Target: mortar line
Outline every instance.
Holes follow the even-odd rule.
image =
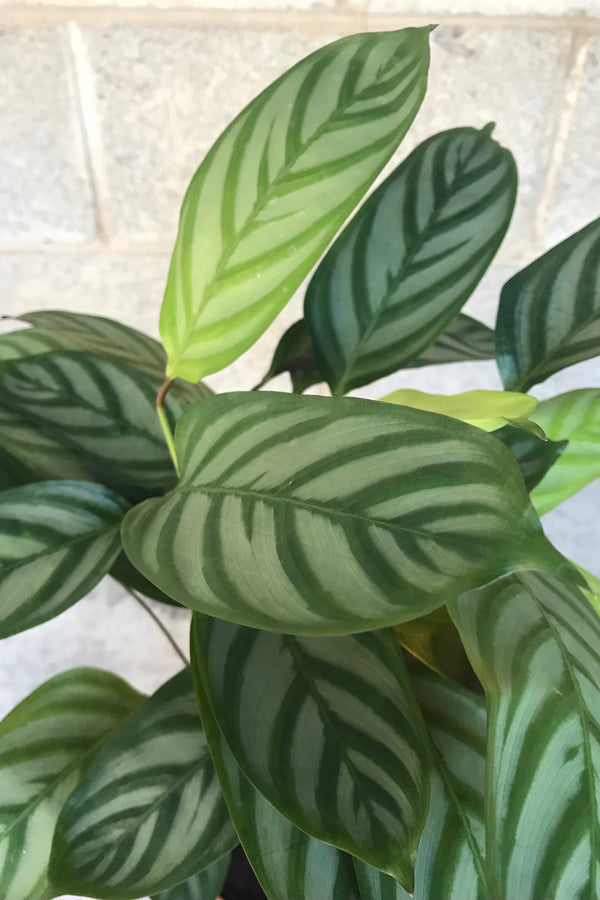
[[[108,243],[110,235],[110,197],[103,157],[101,130],[97,111],[92,72],[80,26],[74,21],[68,21],[67,26],[74,75],[77,103],[77,111],[83,140],[85,160],[92,198],[97,237],[101,243]]]
[[[153,27],[188,26],[220,27],[230,29],[247,28],[317,32],[332,29],[348,30],[358,21],[366,22],[369,30],[382,30],[435,23],[446,25],[481,29],[506,28],[578,32],[583,33],[596,33],[600,31],[600,17],[575,16],[516,15],[447,14],[431,15],[387,13],[352,11],[341,5],[328,10],[260,9],[247,10],[186,7],[139,7],[111,5],[99,6],[62,6],[58,4],[28,5],[14,3],[0,8],[0,26],[65,24],[72,21],[85,25],[126,24]]]
[[[566,151],[577,104],[585,73],[585,68],[591,36],[576,31],[573,32],[568,56],[564,90],[552,134],[547,137],[550,141],[551,151],[544,182],[534,221],[533,236],[534,245],[539,252],[543,245],[557,191],[559,179],[565,161]]]

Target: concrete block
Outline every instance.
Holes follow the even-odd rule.
[[[546,246],[551,246],[567,237],[600,215],[600,106],[598,95],[598,86],[600,78],[600,36],[591,40],[586,61],[583,82],[578,98],[555,195],[546,241]]]
[[[491,0],[350,0],[354,7],[371,12],[378,12],[412,14],[452,15],[469,14],[481,16],[505,16],[514,15],[519,16],[537,14],[549,17],[556,16],[570,16],[577,17],[594,16],[600,14],[600,0],[503,0],[503,2],[491,2]]]
[[[66,32],[61,28],[15,29],[0,31],[0,207],[0,243],[11,244],[84,241],[94,237],[94,219],[69,60]]]
[[[120,26],[103,29],[87,28],[84,33],[93,70],[103,134],[113,236],[119,238],[173,241],[184,191],[203,157],[224,128],[249,101],[288,67],[335,36],[304,36],[296,34],[216,29],[149,29]]]

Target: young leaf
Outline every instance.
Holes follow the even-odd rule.
[[[550,469],[531,495],[532,502],[541,516],[580,490],[600,475],[600,388],[591,388],[568,392],[539,403],[534,418],[552,439],[568,439],[568,445],[554,466]]]
[[[600,832],[600,621],[580,590],[545,574],[526,573],[513,576],[464,595],[449,606],[475,670],[486,690],[489,712],[487,748],[486,821],[488,890],[493,900],[563,900],[568,897],[597,898],[600,894],[600,867],[598,863],[598,836]]]
[[[0,425],[3,446],[7,451],[44,478],[82,479],[104,483],[132,501],[166,490],[175,483],[176,476],[156,414],[155,401],[157,386],[152,378],[125,365],[101,357],[74,351],[58,351],[13,361],[0,370]],[[171,422],[175,421],[184,406],[169,394],[167,404]]]
[[[224,884],[230,859],[230,854],[225,855],[204,869],[178,885],[153,896],[150,900],[214,900],[220,892]]]
[[[77,668],[55,676],[22,701],[0,724],[0,896],[9,900],[38,900],[54,894],[48,891],[47,868],[56,820],[65,801],[100,748],[145,699],[115,675],[97,669]]]
[[[542,567],[574,572],[544,537],[512,455],[494,437],[450,418],[373,401],[342,398],[333,403],[327,398],[263,392],[214,396],[189,407],[180,420],[175,437],[181,472],[180,484],[170,495],[143,503],[127,514],[122,531],[125,549],[135,566],[165,593],[192,609],[260,628],[306,634],[347,633],[393,624],[428,613],[461,590],[480,585],[513,569]]]
[[[429,790],[428,751],[422,720],[411,690],[401,657],[389,633],[372,633],[333,638],[298,638],[251,629],[196,615],[192,629],[196,673],[228,745],[245,774],[271,804],[303,831],[352,853],[391,874],[410,889],[416,848],[426,817]]]
[[[96,758],[79,787],[69,798],[58,821],[50,864],[50,879],[58,891],[104,898],[126,898],[143,896],[173,887],[221,857],[237,843],[212,764],[198,714],[190,671],[186,668],[158,690]]]
[[[401,141],[418,110],[425,91],[429,58],[428,27],[400,31],[353,35],[334,42],[301,61],[260,94],[225,130],[194,176],[183,203],[179,231],[172,258],[160,322],[161,335],[169,358],[167,373],[194,381],[227,365],[253,344],[289,299]]]
[[[391,373],[418,357],[449,325],[477,285],[496,252],[507,229],[515,201],[517,177],[513,156],[490,137],[488,127],[480,132],[470,128],[460,128],[435,135],[415,149],[408,159],[372,194],[329,251],[310,282],[305,299],[305,315],[313,339],[319,368],[325,373],[333,393],[341,394]]]
[[[511,425],[506,425],[494,432],[494,437],[500,440],[511,451],[519,466],[527,489],[530,493],[557,461],[568,445],[568,441],[541,440],[538,436],[533,435]],[[534,414],[537,420],[539,406]]]
[[[534,411],[538,402],[536,398],[523,394],[489,390],[472,390],[452,395],[432,394],[410,389],[396,390],[382,399],[387,402],[438,413],[458,419],[487,431],[494,431],[512,421],[527,419]]]
[[[469,662],[456,627],[452,621],[444,605],[425,616],[413,619],[396,626],[394,632],[397,642],[415,658],[432,670],[473,690],[477,690],[480,686]]]
[[[502,290],[496,324],[496,358],[503,384],[507,390],[525,391],[558,371],[600,353],[600,219],[597,219],[568,239],[556,246],[508,281]]]
[[[121,550],[120,524],[130,504],[104,486],[84,482],[58,481],[36,483],[0,492],[0,638],[17,633],[54,617],[87,594],[108,571]]]

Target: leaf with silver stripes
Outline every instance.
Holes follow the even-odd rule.
[[[514,569],[543,567],[580,577],[544,537],[513,456],[492,436],[447,416],[366,400],[262,392],[214,395],[188,407],[180,419],[175,438],[181,473],[179,486],[167,496],[146,501],[127,513],[122,532],[125,550],[136,567],[165,593],[192,609],[259,628],[305,634],[346,633],[392,624],[426,614],[463,590],[478,586]]]
[[[492,139],[489,126],[481,131],[465,127],[437,134],[419,146],[368,199],[321,262],[310,283],[305,298],[305,315],[314,343],[317,361],[334,394],[341,394],[409,365],[444,332],[474,290],[495,254],[508,227],[515,201],[517,177],[513,156]]]
[[[526,391],[532,386],[543,381],[556,372],[600,353],[600,218],[596,220],[546,253],[508,281],[501,292],[496,325],[496,358],[503,384],[507,390]]]
[[[199,717],[190,670],[184,669],[156,692],[96,758],[79,787],[70,797],[58,821],[50,864],[50,878],[57,891],[106,898],[127,898],[144,896],[174,887],[221,857],[238,842],[214,770]]]
[[[424,97],[429,60],[428,27],[348,36],[323,48],[299,62],[265,90],[226,128],[197,171],[184,198],[178,235],[171,262],[160,322],[161,336],[168,355],[168,374],[195,381],[228,365],[254,343],[293,294],[403,138]]]
[[[2,445],[7,451],[45,479],[65,478],[98,481],[114,489],[133,502],[172,487],[177,479],[156,414],[155,401],[157,385],[153,378],[130,367],[99,356],[73,351],[57,351],[10,362],[0,372],[0,430]],[[169,395],[166,405],[172,425],[185,405]]]
[[[109,570],[121,550],[120,530],[121,522],[130,504],[102,485],[73,481],[56,481],[35,483],[0,492],[0,639],[28,629],[57,615],[87,594]]]
[[[600,620],[580,590],[546,574],[520,573],[459,597],[449,606],[475,670],[486,691],[489,709],[487,751],[486,808],[486,861],[489,896],[497,900],[566,900],[596,900],[600,895],[600,865],[598,861],[598,837],[600,833]]]
[[[531,499],[539,515],[546,513],[600,476],[600,388],[590,388],[568,392],[539,403],[533,416],[549,437],[556,440],[567,439],[568,445],[558,460],[531,494]]]
[[[218,860],[182,883],[174,887],[153,896],[150,900],[214,900],[220,893],[225,881],[231,855],[227,854]]]
[[[59,342],[42,331],[34,328],[20,328],[9,332],[0,334],[0,366],[14,359],[19,359],[30,356],[34,356],[61,349]]]
[[[519,465],[527,490],[530,492],[538,485],[564,452],[568,444],[567,440],[542,440],[537,436],[524,431],[511,425],[506,425],[494,432],[494,436],[502,442],[511,452]],[[540,403],[533,414],[537,423]],[[542,512],[531,498],[539,514]],[[549,433],[544,429],[545,435]]]
[[[118,677],[98,669],[76,668],[55,676],[22,701],[0,724],[0,896],[6,900],[41,900],[54,896],[47,883],[47,868],[55,824],[64,803],[99,750],[141,704],[144,698]]]
[[[423,722],[409,684],[405,666],[391,635],[383,632],[331,638],[301,638],[256,630],[197,615],[192,626],[195,672],[229,748],[246,776],[277,810],[310,835],[345,850],[391,874],[410,889],[417,845],[426,818],[429,793],[429,752]]]

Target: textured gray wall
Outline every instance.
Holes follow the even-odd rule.
[[[521,175],[517,212],[503,248],[467,309],[492,324],[501,283],[531,258],[600,214],[600,0],[320,0],[215,0],[211,3],[129,0],[113,5],[75,0],[11,3],[0,2],[0,312],[9,315],[46,306],[113,315],[154,334],[182,195],[193,172],[220,131],[246,102],[297,59],[330,40],[353,31],[386,29],[435,21],[429,95],[398,158],[431,133],[460,124],[480,126],[491,120],[497,122],[496,136],[514,152]],[[106,581],[81,603],[46,625],[3,642],[0,658],[0,715],[49,675],[80,663],[115,669],[142,690],[153,690],[181,665],[159,630],[124,592]],[[545,518],[546,529],[563,551],[598,573],[600,481]],[[473,387],[500,387],[493,363],[423,370],[384,380],[367,392],[375,397],[398,385],[450,392]],[[263,373],[280,333],[298,316],[302,300],[298,296],[266,335],[236,365],[208,380],[215,388],[248,387]],[[533,391],[541,397],[576,386],[600,384],[600,366],[594,361],[572,368]],[[159,613],[186,647],[187,615],[160,608]]]

